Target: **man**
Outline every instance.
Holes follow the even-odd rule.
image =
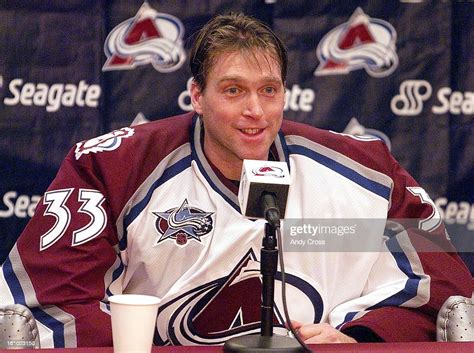
[[[387,241],[380,233],[381,252],[327,252],[285,253],[288,283],[289,312],[305,342],[414,341],[435,339],[435,314],[449,295],[469,295],[472,291],[470,273],[454,253],[416,253],[410,240],[415,235],[446,241],[444,228],[431,201],[417,184],[393,159],[381,141],[364,141],[283,120],[283,113],[287,58],[283,44],[267,26],[252,18],[241,15],[216,16],[199,32],[190,56],[193,80],[191,97],[195,112],[130,128],[123,128],[101,137],[80,143],[70,152],[31,220],[3,266],[1,301],[27,304],[38,321],[43,346],[99,346],[112,344],[107,299],[111,294],[134,293],[154,295],[161,299],[155,338],[155,344],[222,344],[229,338],[258,331],[260,293],[259,254],[264,222],[248,220],[241,215],[236,196],[243,159],[287,161],[293,179],[288,198],[287,218],[417,218],[422,229],[401,229]],[[274,322],[277,334],[285,331],[280,295],[277,290]]]

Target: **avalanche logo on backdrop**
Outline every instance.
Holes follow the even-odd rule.
[[[175,241],[178,246],[185,246],[190,238],[198,242],[201,242],[201,237],[210,233],[213,228],[213,222],[212,218],[213,212],[206,212],[197,208],[189,206],[186,198],[181,206],[168,210],[165,212],[152,212],[158,219],[156,220],[155,225],[156,230],[161,234],[161,236],[154,246],[156,246],[163,241],[170,239]]]
[[[389,137],[383,132],[379,130],[367,128],[358,122],[357,118],[353,117],[345,128],[342,134],[348,135],[358,140],[367,141],[372,141],[376,139],[382,140],[386,145],[389,150],[391,150],[391,141]]]
[[[154,344],[162,346],[167,345],[215,345],[222,344],[227,340],[234,337],[260,332],[260,314],[262,287],[260,272],[260,265],[253,249],[250,249],[228,273],[222,277],[191,289],[186,288],[186,292],[179,294],[174,298],[160,306],[157,318],[157,333]],[[286,278],[289,308],[292,313],[298,311],[301,316],[302,310],[297,308],[304,308],[303,317],[298,317],[306,322],[320,322],[323,311],[323,302],[321,296],[314,286],[298,276],[291,274],[291,269],[287,268]],[[273,320],[275,334],[286,334],[282,304],[275,300]],[[281,272],[276,272],[275,291],[279,292],[281,281]]]
[[[317,54],[320,64],[314,72],[315,76],[346,74],[353,70],[365,69],[368,74],[373,77],[382,77],[390,75],[398,66],[398,58],[395,45],[397,35],[395,29],[388,22],[378,19],[371,18],[365,14],[361,8],[357,8],[350,18],[347,23],[343,23],[326,34],[318,45],[317,50]]]
[[[185,62],[186,56],[182,40],[184,33],[184,27],[181,21],[176,17],[166,14],[160,13],[150,7],[148,3],[144,2],[135,17],[127,20],[118,25],[112,30],[106,39],[104,46],[105,53],[108,58],[102,69],[103,71],[132,69],[138,66],[145,65],[151,63],[157,71],[165,73],[178,70]]]
[[[97,137],[93,138],[89,140],[77,143],[75,150],[75,157],[77,161],[83,154],[96,153],[106,151],[111,151],[117,149],[121,145],[122,139],[130,137],[134,134],[134,128],[125,127]]]

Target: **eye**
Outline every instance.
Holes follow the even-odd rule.
[[[230,87],[229,87],[225,89],[225,93],[229,95],[238,95],[241,91],[238,87],[232,86]]]
[[[262,91],[263,93],[264,94],[268,96],[272,96],[276,94],[277,90],[274,86],[268,86],[264,87]]]

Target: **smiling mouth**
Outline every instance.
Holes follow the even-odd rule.
[[[252,128],[248,129],[241,129],[239,130],[245,134],[250,135],[255,135],[261,132],[262,131],[264,130],[262,129],[255,128]]]

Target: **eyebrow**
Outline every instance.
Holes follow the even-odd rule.
[[[220,84],[227,81],[234,81],[238,82],[245,81],[244,79],[239,76],[228,75],[230,76],[225,76],[220,79],[219,79],[218,83]],[[282,80],[274,76],[265,76],[262,81],[267,82],[271,82],[278,83],[278,84],[282,83]]]

